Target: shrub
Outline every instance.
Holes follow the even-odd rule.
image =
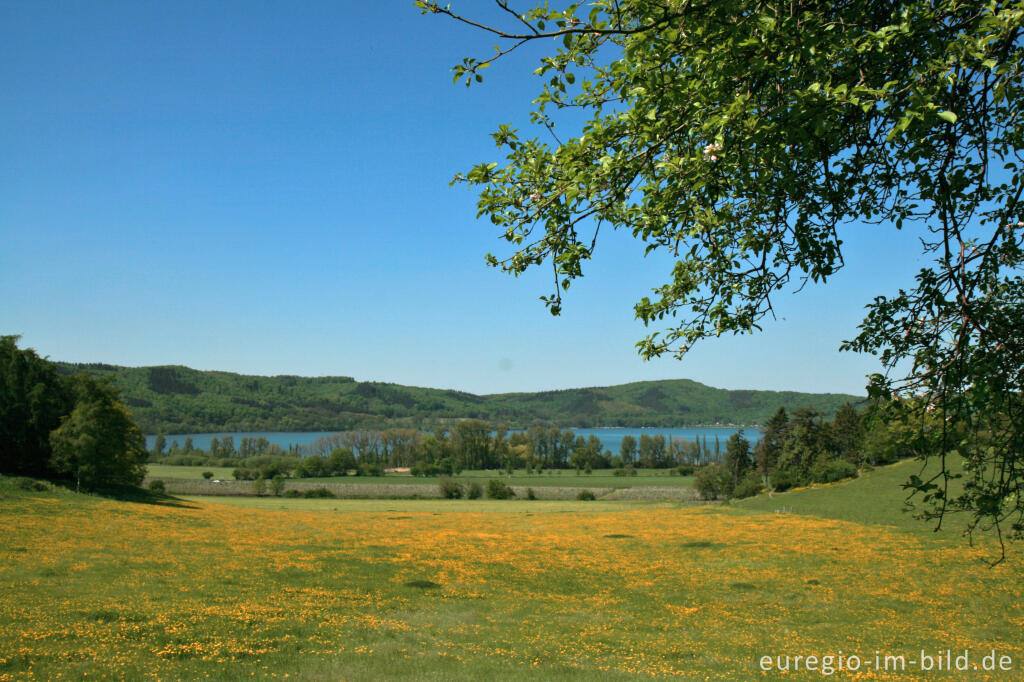
[[[315,488],[306,490],[301,493],[303,498],[334,498],[335,496],[330,490],[322,486]]]
[[[444,476],[439,479],[439,487],[442,497],[449,499],[459,499],[463,496],[464,490],[462,485],[450,477]]]
[[[855,465],[845,460],[833,460],[829,461],[819,461],[811,468],[810,475],[812,481],[822,483],[828,483],[855,476],[857,473],[857,469]]]
[[[474,481],[469,484],[466,493],[466,497],[469,499],[479,499],[483,494],[483,490],[481,485],[478,482]]]
[[[282,496],[286,498],[298,498],[304,496],[297,490],[293,489],[289,489],[284,492]]]
[[[232,474],[235,480],[254,480],[258,477],[258,472],[245,468],[236,468]]]
[[[760,493],[763,488],[763,482],[761,477],[758,473],[751,471],[746,474],[740,481],[733,492],[733,497],[739,499],[751,497]]]
[[[583,501],[592,501],[596,499],[596,497],[592,491],[588,490],[582,490],[577,494],[576,499]]]
[[[488,481],[486,490],[488,499],[508,499],[515,496],[514,491],[510,487],[500,480],[492,479]]]
[[[357,470],[359,476],[370,477],[381,477],[385,475],[385,473],[382,465],[378,463],[361,463]]]
[[[155,479],[157,480],[152,480],[149,484],[149,491],[155,494],[165,494],[165,485],[163,481],[159,479]]]
[[[613,471],[613,475],[619,477],[626,476],[626,470],[623,468],[617,468]]]
[[[534,492],[532,488],[528,488],[527,491],[526,495],[526,499],[531,500],[535,500],[537,499]]]
[[[694,484],[703,500],[715,500],[721,497],[727,497],[731,491],[731,477],[727,469],[722,464],[710,464],[704,466],[696,472],[696,479]]]
[[[680,464],[674,470],[678,475],[683,476],[690,476],[695,474],[696,468],[693,464]]]
[[[209,471],[206,471],[202,472],[202,477],[207,480],[209,480],[214,476],[213,472]]]
[[[769,484],[777,491],[785,491],[801,483],[800,479],[788,469],[778,469],[769,476]]]
[[[22,490],[34,492],[42,492],[48,490],[49,486],[44,482],[25,477],[17,477],[12,479],[12,483],[14,487]]]

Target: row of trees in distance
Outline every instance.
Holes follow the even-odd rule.
[[[723,451],[719,438],[691,440],[654,435],[624,436],[617,454],[605,449],[597,436],[578,437],[570,430],[537,426],[517,432],[479,420],[463,420],[447,430],[422,432],[415,429],[357,430],[322,436],[308,446],[294,447],[288,452],[262,438],[243,438],[236,449],[233,437],[213,438],[209,452],[195,449],[187,439],[183,448],[174,443],[165,455],[165,438],[158,437],[152,455],[163,463],[236,467],[236,478],[271,478],[276,475],[318,478],[351,475],[382,475],[388,469],[407,468],[414,476],[451,475],[466,470],[575,470],[588,473],[594,469],[612,469],[625,476],[642,469],[672,469],[681,474],[700,472],[701,482],[714,481],[713,486],[703,488],[710,497],[730,496],[748,473],[758,475],[755,492],[767,485],[780,490],[802,483],[833,480],[854,474],[862,464],[892,461],[896,455],[888,440],[866,439],[862,415],[850,405],[845,405],[831,422],[812,409],[799,410],[790,418],[782,407],[763,429],[763,438],[754,448],[740,432],[729,439]],[[721,473],[728,467],[730,476]]]
[[[809,409],[798,410],[791,416],[781,407],[761,430],[762,439],[752,448],[747,440],[736,434],[728,440],[721,460],[698,470],[696,484],[703,497],[709,499],[752,496],[766,488],[783,491],[796,486],[818,483],[828,483],[854,476],[864,468],[889,463],[915,454],[900,431],[907,427],[896,420],[886,420],[881,410],[861,414],[849,404],[838,410],[832,421],[826,421],[821,414]]]

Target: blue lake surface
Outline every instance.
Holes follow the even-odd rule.
[[[743,430],[737,427],[730,427],[624,428],[590,428],[568,429],[578,436],[588,437],[593,434],[600,439],[605,449],[617,454],[624,436],[631,435],[638,440],[641,434],[651,436],[662,434],[668,442],[671,438],[680,438],[690,441],[706,438],[709,447],[713,447],[716,437],[720,440],[720,447],[724,450],[726,440],[733,434],[742,430],[744,435],[752,444],[760,439],[759,429],[749,429]],[[207,450],[213,437],[233,436],[235,448],[238,447],[242,438],[266,438],[270,443],[278,445],[287,451],[291,445],[303,446],[310,445],[318,438],[336,433],[331,431],[319,432],[234,432],[199,434],[170,434],[165,436],[168,449],[175,440],[179,446],[183,446],[186,438],[191,437],[195,448]],[[152,449],[156,436],[150,434],[146,439],[148,449]]]

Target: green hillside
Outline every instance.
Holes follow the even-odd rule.
[[[844,403],[862,400],[853,395],[715,389],[686,379],[640,382],[614,386],[527,393],[476,395],[459,391],[357,381],[349,377],[254,376],[173,366],[128,368],[110,365],[57,363],[61,372],[82,372],[112,377],[141,427],[148,433],[239,431],[307,431],[404,426],[428,428],[454,419],[474,418],[503,423],[512,427],[542,424],[561,427],[638,426],[685,426],[724,423],[755,425],[763,422],[782,405],[791,411],[808,406],[829,416]]]
[[[830,484],[799,489],[784,493],[765,494],[732,503],[735,507],[751,511],[795,513],[871,525],[893,526],[930,536],[938,525],[936,521],[923,521],[918,516],[923,509],[919,496],[908,500],[908,492],[902,487],[913,474],[924,478],[938,471],[936,461],[923,462],[915,459],[908,459],[889,465],[880,467],[857,478]],[[956,537],[963,531],[968,518],[951,513],[942,524],[942,536]],[[959,494],[962,482],[958,480],[953,483],[951,494]],[[955,461],[950,464],[955,472],[961,471],[961,464]]]

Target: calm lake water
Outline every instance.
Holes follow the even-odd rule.
[[[727,439],[733,434],[740,430],[736,427],[700,427],[662,428],[652,427],[650,428],[590,428],[570,429],[578,436],[588,437],[593,434],[600,439],[605,449],[617,454],[624,436],[631,435],[638,440],[641,434],[652,436],[659,434],[664,435],[667,441],[676,438],[692,441],[698,438],[707,439],[708,447],[713,447],[717,436],[723,451]],[[262,437],[286,450],[293,445],[303,446],[313,443],[317,438],[335,433],[331,431],[324,432],[247,432],[196,434],[170,434],[165,437],[168,448],[174,440],[180,446],[184,445],[185,439],[191,437],[194,447],[208,451],[212,437],[233,436],[236,449],[242,438],[257,438]],[[760,439],[760,432],[756,429],[748,429],[743,431],[746,438],[753,443]],[[146,438],[147,448],[152,449],[156,435],[150,435]]]

